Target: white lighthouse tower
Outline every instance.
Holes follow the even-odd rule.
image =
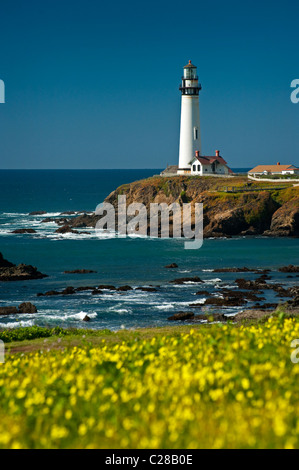
[[[179,164],[177,172],[179,174],[189,173],[191,169],[191,162],[197,150],[201,156],[200,120],[199,109],[199,91],[201,90],[201,86],[198,82],[197,69],[190,61],[184,68],[184,74],[182,78],[182,84],[180,88],[182,96],[181,103],[180,141],[179,154]]]

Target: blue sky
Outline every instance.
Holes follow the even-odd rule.
[[[200,1],[193,2],[173,1],[95,1],[37,0],[19,1],[0,2],[0,77],[6,84],[6,104],[0,104],[0,168],[89,168],[164,168],[167,164],[178,164],[180,101],[179,86],[183,67],[190,58],[197,67],[203,89],[200,93],[202,148],[204,154],[211,155],[218,148],[231,167],[250,167],[260,163],[268,164],[277,162],[299,164],[299,104],[293,104],[290,99],[292,79],[299,78],[298,43],[299,2],[295,0],[257,1]]]

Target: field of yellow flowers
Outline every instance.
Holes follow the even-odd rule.
[[[299,448],[299,364],[291,362],[291,342],[299,337],[299,323],[297,319],[272,317],[266,323],[245,326],[215,324],[184,329],[180,332],[161,334],[158,329],[156,334],[120,342],[101,340],[98,345],[87,344],[63,349],[7,355],[6,362],[0,365],[0,448],[159,448],[178,449],[211,448]]]

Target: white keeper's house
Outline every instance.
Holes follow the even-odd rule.
[[[233,173],[231,169],[227,166],[227,162],[220,156],[220,151],[216,149],[215,156],[204,156],[200,155],[199,151],[195,151],[195,155],[191,162],[191,175],[201,175],[199,176],[208,175],[228,175]]]

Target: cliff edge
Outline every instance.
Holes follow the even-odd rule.
[[[150,178],[123,185],[114,190],[105,200],[117,207],[117,199],[119,195],[126,195],[127,205],[136,202],[143,203],[148,209],[150,203],[177,203],[181,204],[189,202],[193,205],[197,203],[203,203],[204,221],[204,237],[214,237],[244,235],[257,235],[299,237],[299,188],[289,183],[268,183],[262,182],[248,183],[247,177],[236,177],[232,179],[207,177],[173,176],[168,178],[156,176]]]

